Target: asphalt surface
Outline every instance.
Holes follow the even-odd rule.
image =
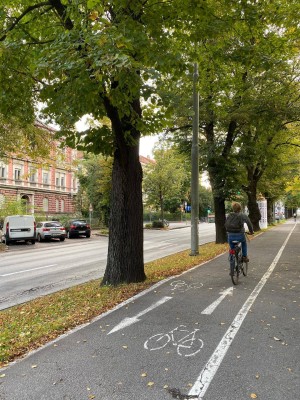
[[[80,237],[63,241],[55,240],[28,245],[23,242],[17,242],[7,247],[7,251],[1,252],[0,259],[0,310],[29,301],[41,296],[95,279],[101,278],[105,271],[107,260],[108,237],[104,237],[94,230],[91,238]],[[191,244],[191,229],[189,224],[171,221],[169,230],[144,229],[144,261],[148,262],[190,248]],[[213,242],[215,238],[215,224],[201,223],[199,227],[199,243]]]
[[[173,399],[240,400],[255,398],[265,400],[300,400],[300,373],[299,369],[300,343],[300,270],[299,266],[300,254],[300,225],[289,221],[254,238],[249,245],[250,264],[247,277],[242,277],[238,285],[233,288],[230,280],[227,254],[222,255],[180,276],[171,278],[133,298],[90,323],[67,334],[21,360],[0,371],[0,400],[77,400],[91,399],[106,400],[164,400]]]

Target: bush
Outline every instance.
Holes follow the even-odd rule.
[[[0,252],[7,250],[6,249],[6,245],[0,242]]]
[[[164,228],[164,224],[163,221],[153,221],[152,224],[152,228]]]

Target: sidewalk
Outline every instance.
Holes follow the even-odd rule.
[[[299,243],[300,226],[288,222],[258,236],[249,243],[250,264],[248,277],[242,277],[240,283],[219,304],[211,315],[200,313],[217,299],[225,288],[232,287],[228,271],[228,255],[224,254],[180,276],[166,280],[85,325],[61,337],[21,360],[0,371],[0,400],[170,400],[174,398],[200,398],[187,392],[200,393],[196,380],[212,367],[207,363],[210,357],[218,358],[214,351],[223,340],[230,345],[222,357],[218,371],[202,378],[198,382],[204,392],[200,399],[209,400],[239,400],[249,398],[257,398],[263,400],[294,400],[299,397],[300,384],[299,359],[299,333],[300,329],[299,310],[300,302]],[[196,347],[192,352],[183,342],[171,343],[176,332],[189,332],[197,338]],[[241,331],[232,336],[232,331],[238,324],[236,316],[240,316]],[[245,305],[253,301],[247,312]],[[259,291],[258,284],[263,285]]]

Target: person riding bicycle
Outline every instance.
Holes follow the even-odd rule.
[[[251,235],[254,233],[252,224],[248,216],[241,212],[241,204],[235,201],[232,205],[233,212],[229,214],[226,220],[225,225],[226,230],[228,235],[228,242],[231,250],[233,251],[235,244],[232,242],[237,241],[241,242],[242,246],[242,254],[244,262],[249,262],[247,251],[247,244],[245,234],[244,222],[248,225],[249,232]]]

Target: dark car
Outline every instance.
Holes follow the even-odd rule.
[[[70,238],[78,237],[80,236],[84,236],[88,238],[90,237],[91,233],[90,225],[85,220],[77,219],[76,219],[68,221],[65,225],[65,228],[67,233],[67,237]]]

